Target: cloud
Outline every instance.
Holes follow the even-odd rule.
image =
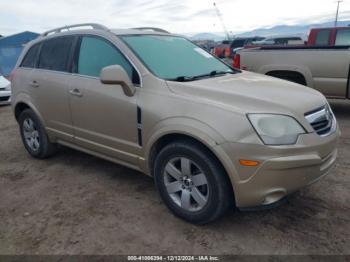
[[[69,24],[89,22],[98,22],[112,28],[126,28],[144,26],[162,27],[172,32],[179,33],[204,32],[223,32],[220,21],[216,14],[213,4],[213,0],[127,0],[105,0],[97,4],[96,0],[62,0],[58,1],[36,0],[12,0],[0,2],[0,34],[11,34],[26,30],[41,32],[56,27]],[[281,24],[315,23],[333,18],[335,14],[335,2],[327,0],[293,0],[288,1],[272,0],[217,0],[217,5],[221,12],[227,28],[232,32],[244,31]],[[344,19],[350,17],[350,1],[341,3],[340,18]]]
[[[216,17],[217,15],[215,11],[216,10],[210,9],[202,9],[204,10],[197,11],[191,14],[191,17]]]

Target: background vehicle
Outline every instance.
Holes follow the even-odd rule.
[[[340,45],[350,46],[350,27],[335,27],[331,28],[316,28],[311,30],[309,36],[307,43],[308,46],[342,46]]]
[[[232,58],[237,50],[244,47],[246,45],[250,45],[251,43],[255,41],[259,41],[264,39],[264,37],[243,37],[241,38],[237,38],[232,41],[223,41],[222,44],[214,48],[213,53],[215,55],[220,58]]]
[[[318,92],[302,86],[255,74],[232,69],[218,59],[181,36],[172,35],[156,28],[152,31],[136,29],[112,30],[98,24],[89,24],[93,29],[77,29],[87,24],[61,27],[47,32],[26,46],[12,75],[13,100],[12,104],[24,146],[31,156],[41,159],[46,158],[55,153],[57,144],[68,146],[140,171],[154,177],[155,183],[164,202],[176,215],[193,223],[207,223],[220,217],[235,203],[238,208],[249,208],[274,204],[296,190],[317,180],[328,172],[335,162],[337,155],[336,145],[339,134],[336,120],[325,98]]]
[[[259,46],[264,45],[291,45],[304,44],[304,42],[302,38],[300,37],[286,36],[284,37],[274,37],[265,39],[260,41],[256,41],[252,42],[253,47],[255,45]]]
[[[314,46],[302,46],[272,47],[270,46],[239,50],[234,59],[234,67],[246,70],[276,77],[294,82],[314,88],[330,98],[349,98],[349,82],[350,46],[350,28],[338,28],[332,29],[312,30],[309,39],[309,44],[314,43],[318,45]]]
[[[217,45],[212,49],[212,53],[216,56],[220,58],[224,58],[225,56],[225,52],[226,48],[227,48],[231,45],[232,41],[228,40],[225,40],[221,42],[222,43]]]
[[[211,40],[193,40],[195,41],[191,41],[194,43],[207,51],[207,52],[211,52],[216,45],[215,41]]]
[[[1,75],[0,76],[0,105],[4,105],[12,103],[11,102],[11,83],[5,78]]]

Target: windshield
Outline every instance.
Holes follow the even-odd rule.
[[[190,81],[205,76],[210,77],[227,73],[233,73],[232,69],[199,47],[184,38],[175,36],[143,35],[130,35],[126,36],[122,36],[122,38],[151,72],[162,79],[181,81]]]

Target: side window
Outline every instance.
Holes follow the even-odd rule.
[[[79,56],[77,68],[77,73],[81,75],[93,76],[94,77],[99,77],[101,71],[104,67],[112,65],[119,65],[124,68],[124,69],[135,84],[139,84],[138,76],[135,70],[118,49],[108,42],[102,39],[95,37],[83,37],[81,43]]]
[[[321,30],[317,33],[316,40],[316,45],[321,45],[326,46],[324,45],[329,45],[330,33],[331,35],[331,30],[327,29],[325,30]]]
[[[32,46],[26,54],[20,66],[22,67],[33,68],[36,66],[37,62],[37,60],[40,48],[40,44],[35,44],[37,45]]]
[[[342,30],[338,30],[336,36],[336,40],[335,45],[337,46],[344,45],[349,46],[350,44],[350,30],[348,29],[340,29]]]
[[[60,37],[45,41],[42,45],[39,62],[38,68],[51,70],[58,71],[68,72],[68,67],[69,59],[74,38],[75,37]]]

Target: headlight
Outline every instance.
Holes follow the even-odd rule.
[[[299,135],[306,133],[305,129],[292,117],[284,115],[272,114],[248,114],[248,117],[255,130],[260,137],[263,142],[267,145],[290,145],[296,143]]]

